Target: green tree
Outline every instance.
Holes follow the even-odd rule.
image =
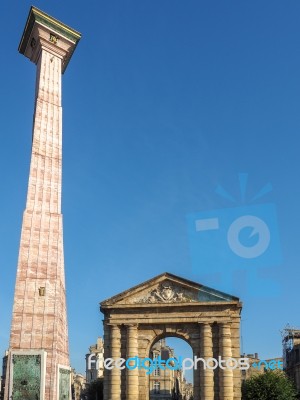
[[[278,370],[272,371],[269,370],[264,373],[256,375],[244,381],[242,388],[243,400],[292,400],[297,398],[297,392],[292,381],[291,381],[283,371]]]
[[[103,379],[98,378],[98,379],[92,382],[89,386],[87,390],[86,395],[88,400],[103,400]]]

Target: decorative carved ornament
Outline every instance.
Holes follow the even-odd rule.
[[[54,44],[57,44],[58,40],[58,37],[55,35],[51,33],[50,34],[49,41]]]
[[[159,285],[159,287],[153,290],[149,293],[143,297],[135,300],[135,303],[177,303],[192,302],[196,301],[192,296],[179,289],[174,288],[173,284],[168,283],[164,283]]]

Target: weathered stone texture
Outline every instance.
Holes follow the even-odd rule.
[[[225,360],[231,357],[240,358],[240,341],[239,337],[240,315],[242,306],[238,298],[211,289],[168,273],[165,273],[122,293],[102,302],[100,308],[104,315],[104,358],[108,358],[121,353],[121,357],[126,359],[131,356],[137,356],[141,358],[149,357],[151,347],[160,339],[170,336],[181,338],[190,344],[194,356],[206,359],[220,356]],[[202,362],[194,372],[194,400],[241,400],[240,382],[241,378],[239,369],[233,371],[229,369],[204,370]],[[121,374],[107,370],[104,371],[104,400],[149,400],[149,377],[143,369],[127,370],[121,370]]]
[[[37,64],[37,71],[31,159],[26,207],[23,217],[12,319],[9,351],[43,349],[47,352],[46,361],[45,394],[41,394],[43,400],[53,400],[58,398],[57,387],[58,364],[69,367],[69,360],[63,245],[63,227],[61,209],[62,161],[62,127],[61,82],[62,70],[66,63],[66,59],[74,49],[75,43],[66,39],[62,33],[65,26],[33,7],[30,12],[19,50]],[[52,27],[59,29],[61,33],[53,38]],[[46,21],[45,26],[40,21]],[[5,397],[8,399],[8,389]]]

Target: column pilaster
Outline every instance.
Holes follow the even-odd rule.
[[[104,345],[104,360],[108,358],[110,358],[110,328],[108,324],[104,321],[104,339],[103,337]],[[104,371],[103,392],[103,399],[105,400],[109,400],[109,396],[110,378],[110,371],[104,367]]]
[[[239,318],[237,322],[235,319],[231,325],[231,330],[232,352],[232,357],[236,359],[239,359],[241,355],[240,348],[240,322]],[[239,368],[237,368],[233,370],[233,375],[234,395],[234,400],[241,400],[241,372]]]
[[[208,358],[213,358],[213,348],[212,333],[212,329],[211,324],[207,323],[201,323],[200,326],[200,351],[201,357],[207,362]],[[202,367],[200,375],[201,400],[214,400],[214,369],[204,368]],[[212,362],[208,364],[213,367],[213,363]]]
[[[111,344],[111,357],[114,359],[113,364],[114,368],[111,371],[111,381],[110,385],[111,393],[110,400],[120,400],[121,392],[121,371],[119,368],[115,368],[115,364],[120,357],[121,359],[121,336],[120,327],[117,325],[112,325],[110,330]]]
[[[230,323],[221,323],[219,326],[219,345],[220,355],[223,360],[227,360],[232,357],[232,347],[231,334]],[[220,399],[225,400],[233,400],[233,370],[227,367],[225,362],[224,369],[219,369],[220,393]]]
[[[139,372],[137,367],[133,369],[127,368],[126,371],[126,400],[138,400],[139,396],[139,379],[138,374]],[[138,357],[138,325],[127,325],[127,359],[133,357]],[[129,362],[129,366],[132,366],[136,363],[133,360]]]

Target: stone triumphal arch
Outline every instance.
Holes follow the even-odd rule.
[[[204,359],[222,356],[222,360],[240,357],[240,316],[242,305],[238,298],[218,291],[168,273],[164,273],[128,290],[101,302],[100,309],[104,315],[104,358],[122,358],[127,359],[133,357],[147,358],[152,346],[158,339],[168,336],[181,338],[190,344],[194,355]],[[241,400],[240,379],[240,370],[227,368],[204,369],[201,362],[196,371],[194,368],[194,400]],[[104,371],[104,400],[149,400],[149,378],[146,374],[145,369],[124,369],[112,368]]]

